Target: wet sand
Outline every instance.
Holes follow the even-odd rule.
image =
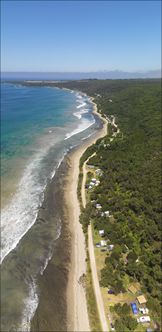
[[[67,173],[67,164],[64,160],[51,183],[48,187],[46,191],[43,206],[40,210],[41,218],[46,219],[50,218],[51,211],[53,211],[53,207],[55,206],[59,212],[59,216],[62,222],[61,235],[56,241],[52,258],[49,262],[43,274],[38,278],[38,286],[40,291],[39,296],[39,304],[31,323],[31,331],[67,331],[67,309],[66,292],[69,272],[71,252],[71,240],[69,224],[68,220],[65,214],[65,209],[61,209],[64,205],[63,198],[63,189],[66,184],[65,174]]]
[[[44,208],[40,209],[40,213],[43,218],[49,218],[53,205],[57,205],[62,223],[61,234],[55,244],[54,252],[52,258],[49,262],[42,276],[39,277],[38,284],[40,290],[39,299],[39,304],[31,323],[31,331],[90,331],[89,325],[84,286],[81,281],[83,273],[86,273],[86,259],[85,240],[81,225],[79,221],[80,208],[77,196],[77,189],[79,170],[79,162],[80,158],[86,149],[98,139],[106,134],[107,126],[106,121],[100,130],[94,135],[84,142],[81,146],[69,153],[62,163],[51,183],[46,190],[44,202],[43,204]],[[98,115],[96,106],[94,103],[94,113]]]

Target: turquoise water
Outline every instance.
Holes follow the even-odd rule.
[[[62,127],[73,121],[72,113],[75,109],[76,95],[68,93],[62,90],[46,88],[31,88],[7,84],[2,84],[1,95],[2,104],[1,105],[1,144],[2,158],[7,160],[7,163],[3,169],[3,173],[7,172],[10,165],[9,163],[13,161],[13,158],[23,157],[31,153],[33,141],[34,141],[50,127]]]
[[[78,92],[72,92],[55,88],[18,86],[4,83],[1,87],[1,143],[2,151],[1,160],[2,164],[1,179],[2,202],[1,221],[1,255],[2,269],[1,273],[2,301],[2,325],[4,332],[13,328],[26,331],[30,330],[30,322],[39,301],[37,286],[37,276],[44,271],[51,256],[54,241],[58,238],[61,231],[61,223],[56,207],[51,221],[46,224],[41,223],[35,224],[39,209],[43,201],[45,189],[55,175],[56,171],[67,152],[87,137],[95,132],[98,125],[96,120],[92,114],[92,105],[88,97]]]

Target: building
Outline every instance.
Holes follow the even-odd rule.
[[[134,315],[138,314],[138,309],[136,303],[131,303],[131,305],[132,311]]]
[[[114,247],[114,246],[115,245],[111,244],[107,246],[107,249],[110,251],[112,251]]]
[[[139,308],[139,311],[143,314],[148,314],[149,310],[148,308]]]
[[[137,319],[137,321],[141,323],[147,323],[151,321],[150,318],[150,316],[143,316]]]
[[[88,164],[87,166],[91,169],[94,169],[96,167],[93,165]]]
[[[96,209],[100,209],[98,210],[102,209],[102,207],[100,203],[99,205],[97,202],[96,207]]]
[[[132,284],[128,289],[132,294],[136,294],[137,290]]]
[[[137,297],[137,300],[140,305],[143,304],[145,304],[147,301],[145,297],[143,296],[145,295],[141,295]]]
[[[100,236],[104,236],[105,233],[104,230],[99,230],[99,234]]]
[[[104,213],[106,217],[109,217],[110,213],[110,211],[105,211]]]
[[[107,244],[108,243],[104,240],[102,240],[100,241],[101,247],[105,247]]]

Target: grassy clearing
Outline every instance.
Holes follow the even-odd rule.
[[[86,291],[87,305],[89,318],[91,331],[97,332],[102,331],[100,323],[98,311],[97,307],[96,300],[93,288],[92,278],[90,264],[88,254],[87,252],[87,265],[86,284]]]

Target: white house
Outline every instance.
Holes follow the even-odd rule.
[[[107,246],[107,247],[109,251],[113,250],[114,246],[115,245],[111,244]]]
[[[148,308],[139,308],[139,311],[143,314],[148,314],[149,310]]]
[[[99,234],[100,236],[104,236],[105,233],[104,230],[99,230]]]
[[[151,320],[150,321],[150,316],[143,316],[137,319],[138,322],[143,323],[150,322]]]
[[[110,211],[105,211],[104,213],[106,217],[109,217],[110,213]]]
[[[101,175],[102,174],[102,170],[100,169],[96,169],[95,172],[97,175]]]
[[[96,203],[98,204],[96,204],[96,209],[98,209],[98,210],[102,209],[102,208],[101,204]]]
[[[104,240],[102,240],[100,241],[101,247],[105,247],[107,244],[108,243]]]

